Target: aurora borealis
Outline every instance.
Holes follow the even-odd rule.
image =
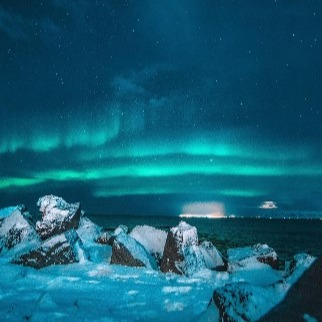
[[[256,215],[265,211],[273,214],[322,217],[322,90],[322,9],[320,1],[169,1],[144,0],[140,1],[6,1],[0,3],[0,175],[0,208],[23,202],[32,208],[39,196],[50,193],[63,196],[67,201],[81,201],[85,210],[92,213],[177,215],[191,203],[223,203],[227,214]],[[261,205],[273,205],[267,209]]]

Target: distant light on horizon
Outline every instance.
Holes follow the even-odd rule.
[[[278,208],[276,202],[272,201],[265,201],[258,207],[261,209],[276,209]]]
[[[221,202],[192,202],[194,203],[189,203],[183,206],[182,212],[183,213],[179,215],[179,217],[184,218],[222,218],[226,217],[225,208],[223,203]]]

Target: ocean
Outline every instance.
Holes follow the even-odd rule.
[[[172,227],[177,225],[182,219],[197,228],[200,243],[205,240],[211,241],[223,255],[226,255],[227,249],[237,247],[250,246],[259,243],[265,243],[272,247],[277,253],[280,260],[288,260],[298,253],[305,252],[314,256],[322,256],[322,220],[298,219],[267,219],[245,218],[222,218],[218,219],[188,218],[153,216],[119,216],[87,215],[92,221],[108,230],[112,230],[121,224],[126,225],[130,230],[137,225],[148,225],[168,231]]]

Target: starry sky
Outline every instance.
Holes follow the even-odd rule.
[[[260,214],[311,216],[322,216],[322,6],[319,0],[270,1],[166,0],[121,1],[117,0],[75,0],[21,1],[1,0],[0,7],[0,207],[24,203],[32,209],[40,196],[51,193],[62,196],[68,201],[81,201],[86,212],[106,214],[178,215],[189,205],[200,205],[201,210],[216,204],[227,214],[254,216]]]

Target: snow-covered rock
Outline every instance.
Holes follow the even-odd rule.
[[[141,267],[145,267],[151,269],[156,269],[157,267],[156,263],[154,259],[139,242],[122,231],[116,236],[113,243],[112,250],[111,264],[116,264],[128,266]]]
[[[126,234],[128,233],[128,227],[124,225],[120,225],[113,231],[115,232],[104,231],[95,239],[96,243],[104,245],[108,245],[112,246],[115,239],[118,235],[123,233]]]
[[[11,215],[17,208],[17,206],[10,206],[12,207],[8,207],[0,209],[0,221],[1,221]]]
[[[273,286],[266,286],[254,285],[246,283],[231,283],[233,284],[228,284],[214,291],[213,297],[210,305],[214,305],[217,308],[219,316],[219,321],[256,321],[268,312],[272,308],[283,298],[284,292],[280,292],[280,288]]]
[[[313,262],[316,258],[308,254],[304,253],[298,253],[300,254],[296,254],[291,261],[285,263],[285,272],[287,276],[291,275],[295,272],[299,270],[299,269],[308,268]]]
[[[215,290],[206,312],[201,317],[199,321],[256,321],[264,316],[273,309],[277,305],[286,297],[291,293],[297,280],[303,281],[297,292],[297,296],[292,295],[291,300],[285,305],[280,304],[283,315],[268,314],[269,319],[264,318],[264,321],[300,321],[299,314],[295,319],[292,314],[297,311],[297,306],[302,307],[301,312],[304,312],[303,306],[310,313],[316,313],[321,307],[321,300],[322,296],[321,292],[322,260],[318,267],[313,268],[314,257],[304,254],[300,254],[295,256],[297,263],[296,267],[292,274],[286,278],[283,278],[283,272],[278,272],[267,265],[256,272],[264,276],[260,278],[254,274],[253,266],[248,266],[242,270],[231,272],[231,282]],[[312,265],[312,272],[306,280],[306,276],[311,269],[311,267],[307,273],[303,273]],[[260,263],[252,263],[260,268]],[[312,308],[308,305],[312,302]],[[309,302],[306,298],[310,298]]]
[[[303,254],[299,254],[297,257],[298,260],[297,267],[303,266],[305,267],[309,264],[310,266],[299,279],[290,289],[281,303],[278,305],[261,320],[264,322],[286,321],[286,317],[288,321],[322,321],[322,258],[319,258],[312,263],[308,257]]]
[[[198,240],[197,229],[183,221],[181,221],[178,226],[171,229],[167,236],[160,268],[162,272],[172,272],[177,274],[189,276],[202,269],[206,268],[205,262],[201,251],[198,245]]]
[[[226,266],[223,259],[221,255],[214,245],[210,242],[208,241],[204,241],[199,247],[205,262],[206,267],[209,269],[213,269],[224,270],[225,266]]]
[[[38,236],[34,228],[29,221],[19,209],[16,206],[14,211],[7,215],[0,224],[0,254],[2,254],[13,248],[19,244],[24,244],[28,243],[32,241],[38,241]]]
[[[93,243],[102,233],[102,227],[99,226],[92,222],[88,217],[84,216],[82,216],[80,220],[78,230],[77,228],[77,233],[84,245]]]
[[[47,266],[61,264],[66,264],[84,261],[86,257],[81,240],[74,229],[50,238],[45,241],[38,247],[29,251],[29,252],[19,255],[11,261],[15,264],[20,264],[25,266],[29,266],[34,268],[39,269],[43,268]]]
[[[238,267],[246,267],[255,263],[258,262],[270,265],[273,269],[278,269],[279,265],[277,253],[272,248],[265,244],[257,244],[251,247],[246,247],[230,249],[227,251],[229,264],[231,269]]]
[[[116,236],[121,233],[123,233],[127,234],[129,229],[128,228],[127,226],[123,225],[119,225],[115,230],[113,234],[115,236]]]
[[[81,215],[80,203],[68,203],[60,197],[55,196],[51,195],[46,195],[38,200],[37,204],[40,208],[40,212],[42,213],[42,220],[36,223],[36,229],[42,240],[44,240],[57,234],[60,234],[70,229],[76,229],[78,228]]]
[[[140,243],[156,260],[159,263],[163,255],[164,248],[167,237],[167,233],[165,231],[146,225],[140,226],[135,226],[129,235]]]
[[[108,245],[112,246],[115,238],[115,236],[110,234],[108,231],[105,231],[99,235],[96,240],[96,243],[104,245]]]
[[[96,242],[105,233],[102,233],[103,229],[99,226],[94,223],[88,218],[86,216],[82,216],[80,220],[79,228],[77,229],[77,233],[82,241],[84,250],[86,251],[89,261],[97,263],[105,263],[109,261],[111,256],[111,245],[107,247],[106,244],[102,245]]]

